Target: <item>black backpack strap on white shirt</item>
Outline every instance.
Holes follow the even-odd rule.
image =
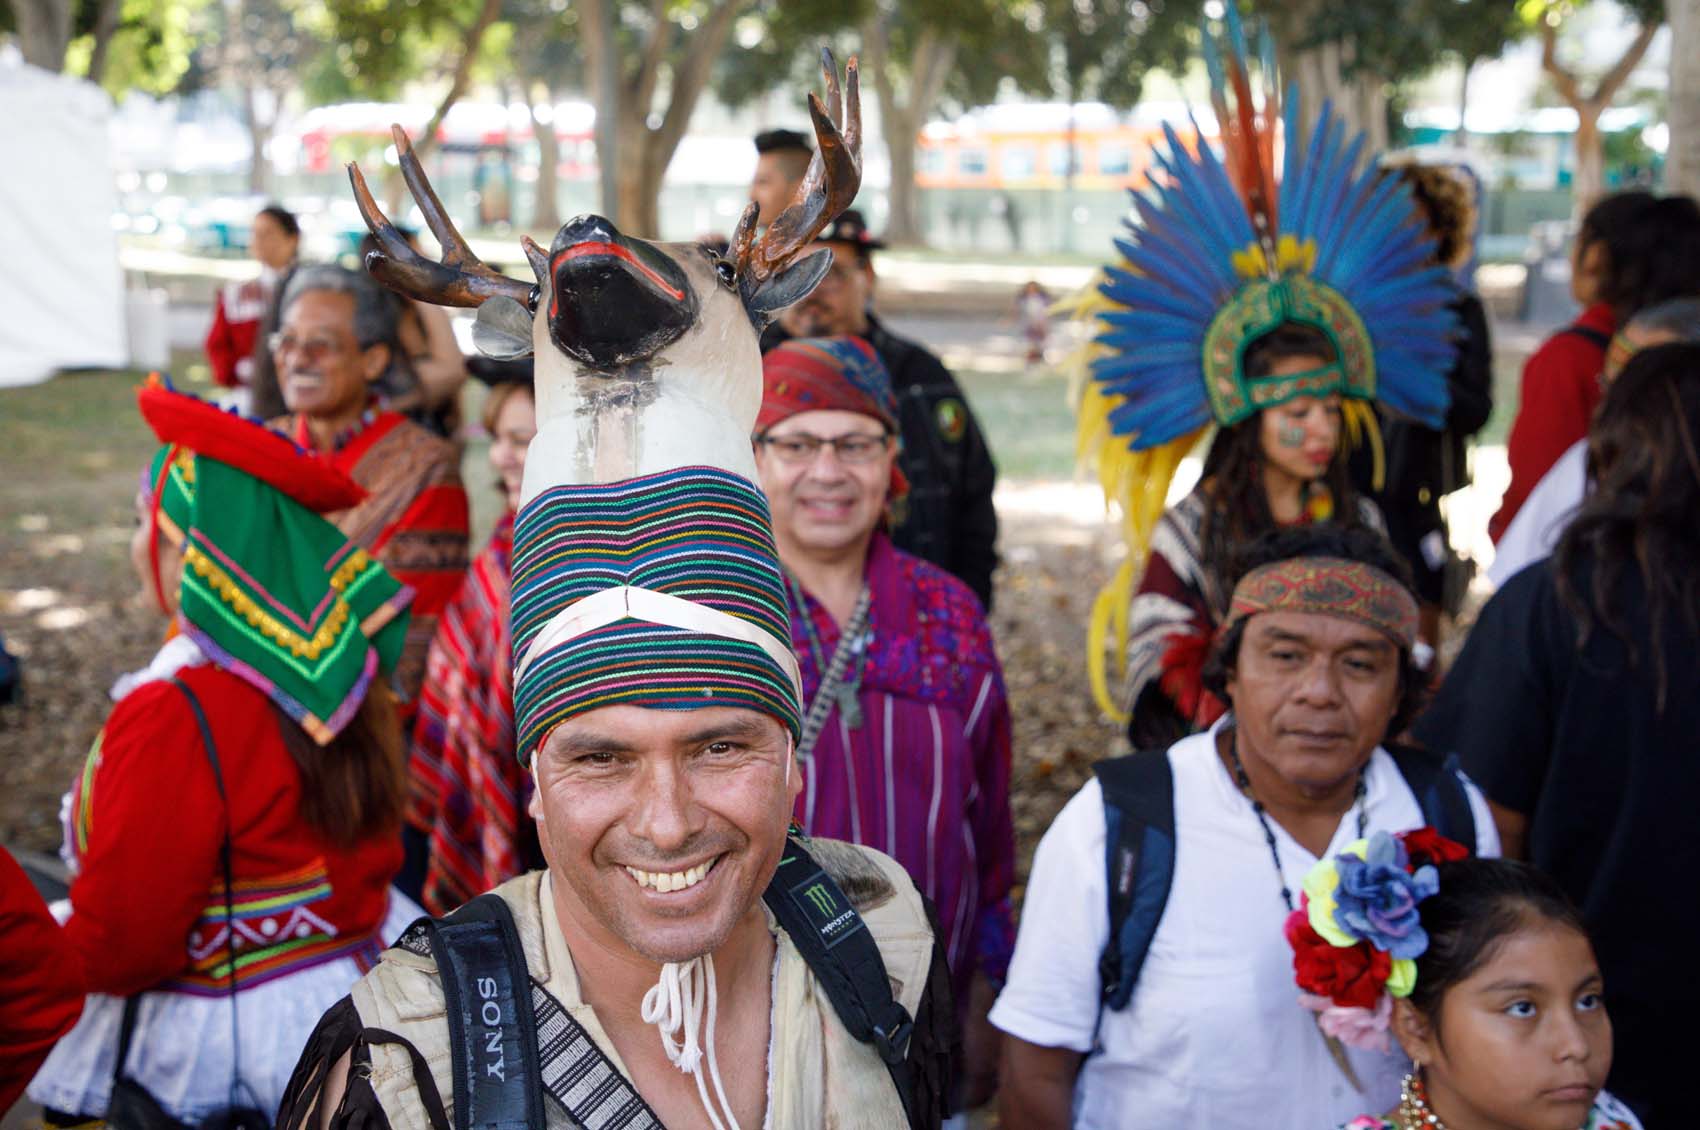
[[[1172,771],[1166,749],[1152,749],[1097,763],[1092,767],[1102,790],[1106,828],[1105,859],[1109,932],[1099,965],[1101,987],[1099,1024],[1105,1009],[1120,1010],[1127,1005],[1167,903],[1175,867],[1176,843]]]
[[[1461,844],[1474,856],[1479,850],[1475,816],[1459,760],[1455,754],[1444,757],[1426,750],[1389,743],[1384,746],[1419,804],[1425,822],[1442,835]]]
[[[789,937],[831,1002],[838,1017],[853,1038],[874,1046],[888,1070],[912,1126],[915,1121],[908,1046],[913,1030],[912,1018],[902,1004],[893,998],[884,962],[872,933],[836,881],[809,855],[795,834],[788,839],[778,868],[762,898]]]

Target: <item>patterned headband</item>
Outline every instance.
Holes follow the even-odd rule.
[[[1328,557],[1298,557],[1266,564],[1247,573],[1235,588],[1225,629],[1255,614],[1273,611],[1320,613],[1355,621],[1380,631],[1408,652],[1417,640],[1418,606],[1408,588],[1392,576],[1363,562]]]

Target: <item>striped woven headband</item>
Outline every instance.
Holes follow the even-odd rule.
[[[717,468],[692,466],[607,484],[564,485],[548,488],[524,504],[514,526],[512,611],[517,755],[526,762],[553,728],[578,714],[613,704],[685,711],[721,705],[749,709],[775,717],[796,734],[801,726],[800,672],[788,645],[788,616],[766,500],[749,480]]]
[[[523,679],[534,657],[596,629],[627,618],[755,644],[788,673],[799,700],[803,694],[800,667],[789,644],[754,624],[708,606],[649,589],[621,585],[582,599],[560,612],[533,639],[516,665],[515,682]]]
[[[1273,611],[1320,613],[1344,618],[1377,629],[1408,652],[1417,640],[1418,606],[1409,589],[1394,577],[1365,563],[1345,559],[1324,557],[1300,557],[1266,564],[1247,573],[1235,588],[1224,630],[1255,614]]]

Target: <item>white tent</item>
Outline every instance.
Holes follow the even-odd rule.
[[[0,150],[7,166],[0,176],[0,244],[7,268],[0,272],[0,387],[39,382],[65,367],[120,367],[126,362],[123,281],[111,218],[115,208],[115,189],[109,161],[107,123],[112,103],[95,85],[23,64],[12,50],[0,54]]]

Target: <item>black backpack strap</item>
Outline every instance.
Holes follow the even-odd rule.
[[[454,1130],[545,1130],[537,1033],[528,969],[510,910],[498,895],[486,894],[473,899],[443,920],[424,920],[424,927],[438,968],[447,1012],[452,1064]]]
[[[1610,341],[1610,335],[1593,327],[1575,323],[1564,328],[1558,333],[1573,335],[1588,341],[1603,350],[1609,347]]]
[[[912,1126],[916,1119],[907,1052],[914,1025],[908,1012],[893,997],[885,966],[874,937],[836,881],[810,856],[795,834],[788,839],[779,866],[762,899],[785,930],[831,1002],[838,1017],[855,1040],[872,1044],[886,1065]]]
[[[1475,815],[1456,753],[1442,757],[1430,751],[1389,743],[1384,747],[1393,759],[1406,783],[1416,797],[1426,823],[1442,835],[1465,846],[1472,856],[1476,854],[1478,842]]]
[[[450,1036],[455,1130],[488,1130],[501,1127],[542,1129],[546,1116],[541,1099],[545,1093],[554,1098],[576,1126],[589,1130],[662,1130],[662,1123],[610,1058],[558,1000],[530,975],[509,907],[498,894],[480,895],[442,920],[420,918],[397,940],[396,947],[436,960],[444,993]]]
[[[1097,763],[1093,768],[1102,789],[1106,823],[1106,870],[1110,935],[1100,958],[1101,993],[1099,1022],[1104,1008],[1119,1010],[1126,1007],[1164,911],[1173,879],[1176,843],[1172,771],[1165,749],[1152,749]]]

